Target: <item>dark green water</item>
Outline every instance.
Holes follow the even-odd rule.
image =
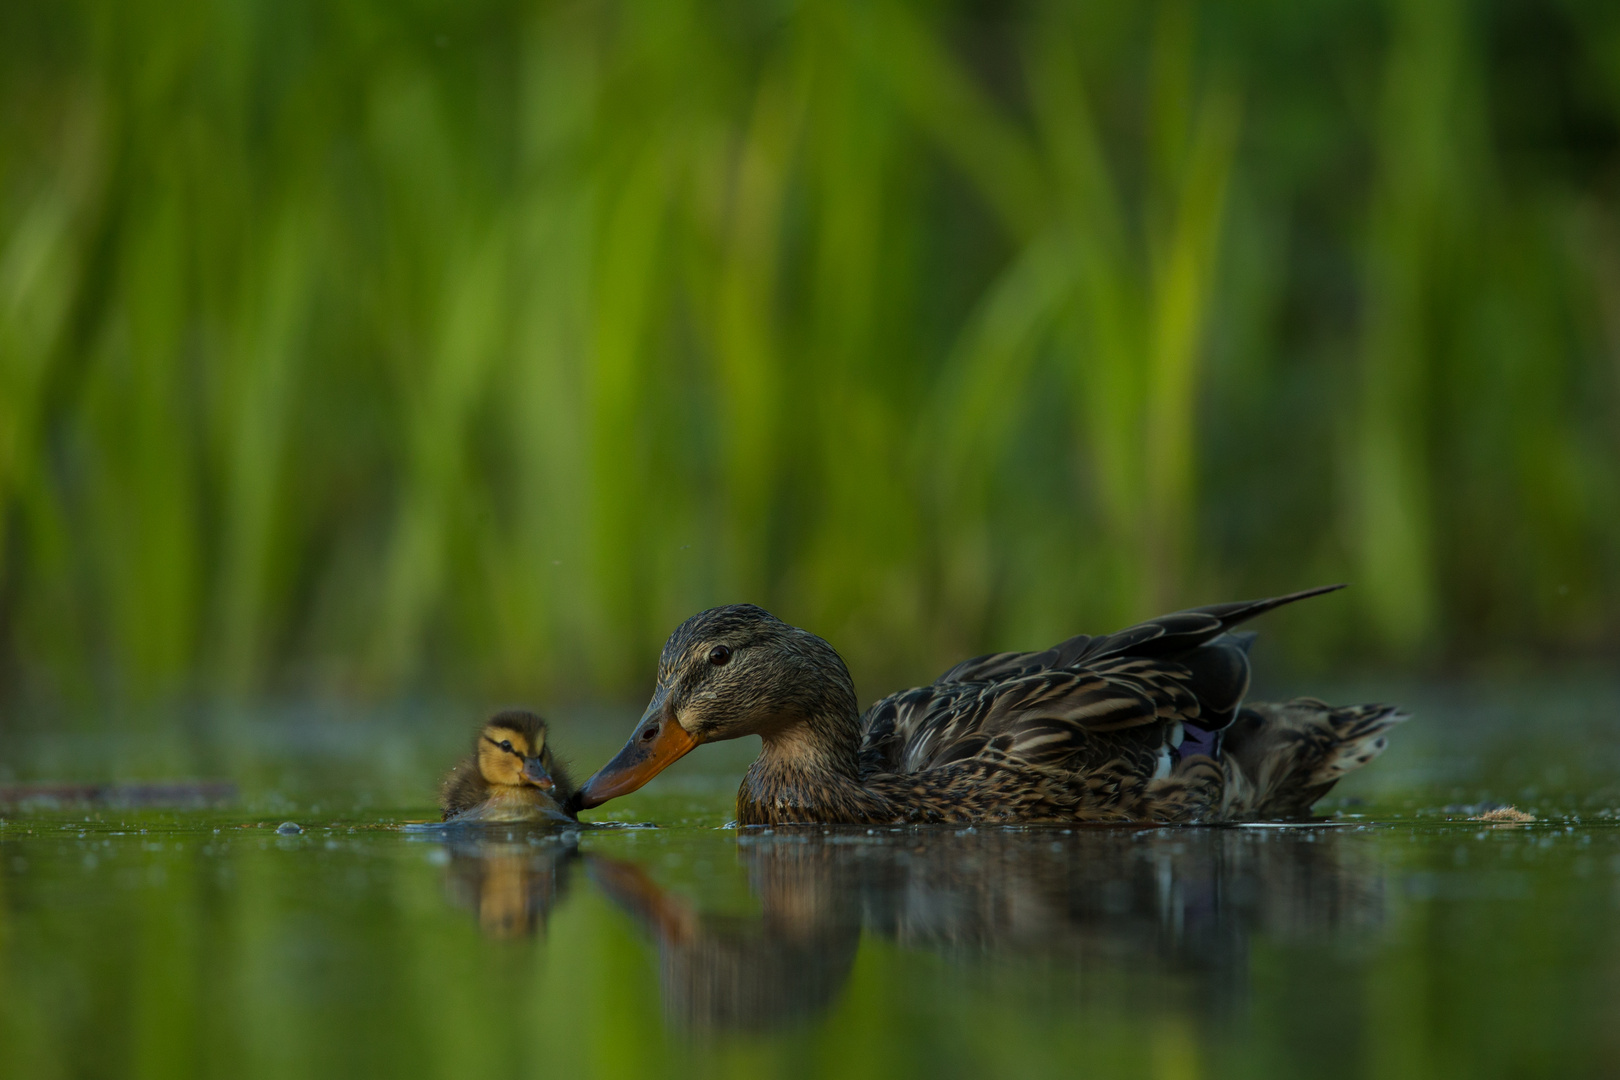
[[[662,826],[448,838],[398,829],[400,820],[427,816],[432,776],[460,727],[421,719],[392,758],[376,752],[384,721],[241,722],[139,757],[127,743],[98,749],[156,774],[160,766],[213,765],[243,784],[242,807],[225,811],[7,810],[0,831],[0,1074],[19,1077],[935,1076],[1362,1077],[1590,1076],[1620,1074],[1620,822],[1616,815],[1616,694],[1432,694],[1385,758],[1323,805],[1324,821],[1304,828],[737,831],[724,828],[740,749],[688,764],[613,814]],[[73,755],[57,734],[7,743],[9,778],[27,781],[110,768]],[[1516,802],[1539,816],[1533,825],[1497,828],[1466,820],[1480,802]],[[584,760],[619,731],[573,729]],[[291,818],[304,832],[278,836],[275,825]]]

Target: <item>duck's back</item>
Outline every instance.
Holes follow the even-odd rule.
[[[1160,778],[1180,761],[1200,755],[1218,758],[1221,735],[1237,714],[1249,684],[1248,647],[1254,635],[1231,633],[1232,628],[1276,607],[1327,591],[1316,589],[1271,599],[1218,605],[1169,614],[1102,637],[1076,636],[1042,652],[1000,653],[973,658],[950,668],[931,685],[897,693],[874,704],[863,717],[862,773],[918,774],[974,759],[1052,770],[1079,772],[1109,766]]]

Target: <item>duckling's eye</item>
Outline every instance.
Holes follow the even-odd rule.
[[[512,752],[512,743],[508,740],[502,740],[499,745],[500,749],[507,752]]]
[[[708,653],[708,659],[711,665],[716,666],[723,666],[728,662],[732,655],[732,649],[724,645],[717,645]]]

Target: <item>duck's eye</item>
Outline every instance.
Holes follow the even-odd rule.
[[[512,743],[508,740],[502,740],[499,745],[500,749],[507,752],[512,752]]]
[[[714,666],[723,666],[728,662],[732,655],[732,649],[724,645],[717,645],[709,652],[708,657],[709,663]]]

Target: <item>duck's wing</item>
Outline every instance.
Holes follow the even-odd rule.
[[[1045,766],[1078,766],[1084,749],[1125,743],[1176,749],[1178,755],[1218,752],[1218,733],[1230,724],[1248,688],[1248,649],[1254,635],[1231,633],[1231,628],[1277,607],[1342,587],[1335,585],[1264,600],[1230,603],[1172,613],[1103,637],[1077,636],[1041,653],[996,653],[957,664],[929,686],[897,694],[876,703],[863,718],[862,771],[910,772],[990,753]]]
[[[1247,621],[1289,603],[1341,589],[1342,583],[1266,599],[1211,605],[1161,616],[1111,634],[1099,636],[1078,635],[1041,652],[1002,652],[975,657],[954,666],[935,679],[935,684],[1002,680],[1054,669],[1074,669],[1090,661],[1113,656],[1165,656],[1188,651],[1210,642]]]
[[[1081,768],[1094,756],[1107,758],[1128,747],[1145,752],[1149,759],[1173,742],[1175,725],[1195,723],[1202,707],[1189,685],[1190,671],[1180,664],[1125,656],[1104,660],[1082,671],[1043,671],[993,682],[942,684],[899,693],[877,703],[866,713],[862,768],[866,772],[912,773],[982,756],[1048,768]]]

